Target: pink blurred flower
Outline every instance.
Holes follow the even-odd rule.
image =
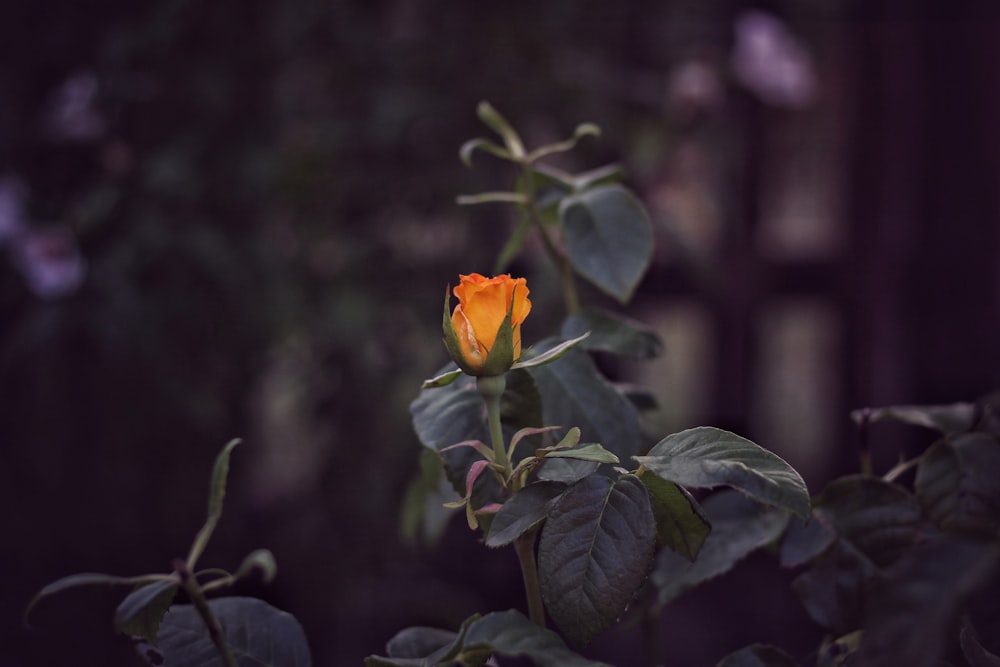
[[[66,141],[84,142],[96,140],[104,134],[106,122],[103,116],[97,108],[97,98],[99,90],[98,78],[91,72],[81,72],[69,77],[55,90],[50,99],[43,120],[44,126],[49,136],[55,140]]]
[[[775,16],[760,10],[746,10],[738,16],[734,25],[735,40],[732,55],[732,65],[735,76],[744,86],[766,103],[776,106],[792,108],[803,108],[812,103],[816,97],[817,81],[812,59],[806,48],[791,34],[784,23]]]
[[[12,238],[10,250],[13,262],[23,275],[30,289],[39,297],[45,299],[53,299],[65,296],[74,292],[82,285],[87,269],[86,261],[79,250],[74,237],[67,228],[60,226],[52,226],[43,228],[27,228]]]

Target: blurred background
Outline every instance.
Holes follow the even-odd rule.
[[[203,522],[211,461],[229,438],[244,438],[234,455],[224,516],[202,564],[234,568],[252,548],[272,548],[280,570],[273,585],[239,587],[297,615],[310,639],[315,665],[357,665],[403,626],[421,624],[454,627],[470,613],[523,606],[514,554],[487,550],[456,520],[436,547],[401,533],[401,505],[420,452],[407,412],[418,386],[447,360],[440,338],[441,291],[458,273],[489,272],[514,215],[503,207],[458,208],[456,195],[508,187],[510,167],[480,153],[469,171],[456,157],[463,140],[487,133],[474,116],[478,100],[489,99],[533,145],[565,137],[578,122],[595,121],[605,132],[557,163],[580,171],[617,161],[648,208],[658,241],[654,264],[626,313],[657,328],[666,350],[656,362],[612,367],[618,378],[652,385],[662,405],[647,419],[652,440],[701,423],[732,429],[787,457],[817,493],[831,477],[857,470],[857,438],[847,413],[865,405],[970,401],[1000,385],[1000,14],[959,4],[881,0],[547,2],[160,0],[145,2],[39,0],[0,7],[0,667],[133,664],[129,643],[112,635],[110,619],[120,592],[92,589],[67,592],[42,603],[27,630],[20,617],[33,592],[62,575],[90,571],[126,575],[170,570]],[[819,641],[773,559],[762,554],[668,608],[658,635],[673,665],[708,665],[753,640],[775,643],[804,660]],[[536,314],[524,326],[526,342],[548,335],[562,313],[552,274],[532,248],[512,270],[529,277]],[[588,655],[624,665],[639,663],[641,636],[628,622],[590,647]],[[873,433],[877,470],[928,442],[923,433],[881,425]]]

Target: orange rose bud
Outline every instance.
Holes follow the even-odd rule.
[[[453,289],[459,303],[448,317],[449,300],[446,295],[444,322],[445,343],[453,359],[465,373],[476,376],[501,375],[521,356],[521,324],[530,312],[531,304],[528,298],[529,291],[524,278],[511,278],[509,274],[488,278],[476,273],[460,276],[460,284]]]

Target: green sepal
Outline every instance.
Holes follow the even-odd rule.
[[[465,374],[474,375],[482,374],[470,366],[466,361],[464,357],[455,331],[451,322],[450,301],[450,294],[451,288],[448,284],[445,293],[443,321],[443,325],[444,343],[452,359]],[[457,375],[446,383],[432,385],[438,387],[444,386],[457,379]]]
[[[460,377],[464,372],[460,369],[453,370],[450,370],[435,377],[424,381],[421,386],[422,389],[438,388],[446,386],[450,384]]]
[[[578,337],[565,341],[541,354],[522,361],[518,361],[510,367],[514,369],[527,368],[531,368],[551,363],[559,359],[590,335],[589,331]]]

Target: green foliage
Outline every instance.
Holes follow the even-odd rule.
[[[806,486],[800,475],[781,458],[750,441],[730,432],[710,427],[699,427],[668,436],[652,448],[648,455],[634,457],[641,465],[664,479],[693,488],[708,488],[725,485],[736,488],[763,503],[784,509],[804,517],[809,515],[810,501]]]
[[[162,620],[172,604],[179,587],[177,581],[162,581],[141,587],[126,597],[117,607],[114,619],[115,630],[123,634],[141,638],[148,642],[155,642]]]
[[[619,185],[609,185],[592,188],[564,198],[560,205],[559,213],[564,232],[566,253],[575,270],[594,285],[622,303],[627,303],[650,263],[652,256],[652,230],[645,210],[631,192]]]
[[[602,376],[591,358],[581,350],[571,350],[558,363],[529,369],[541,396],[545,423],[552,424],[574,425],[580,429],[584,440],[600,443],[624,460],[639,452],[642,445],[637,409]],[[536,346],[544,350],[557,343],[549,338]]]
[[[689,560],[694,561],[712,528],[702,509],[689,492],[682,487],[653,474],[643,474],[641,478],[650,494],[651,504],[657,529],[657,540],[659,544],[666,546]]]
[[[602,663],[588,660],[572,652],[555,633],[540,627],[518,612],[511,610],[504,612],[495,612],[481,617],[475,615],[466,620],[457,633],[422,627],[408,628],[397,634],[387,644],[388,657],[371,656],[365,660],[366,667],[428,667],[437,666],[482,665],[489,655],[530,658],[538,667],[608,667]]]
[[[996,482],[1000,473],[1000,443],[996,430],[994,397],[987,397],[976,402],[940,406],[902,406],[853,412],[854,418],[864,430],[872,420],[891,419],[932,429],[942,436],[921,455],[898,466],[883,478],[857,474],[832,481],[814,503],[812,521],[806,524],[792,522],[782,544],[782,562],[789,566],[809,565],[793,582],[793,588],[811,617],[838,638],[821,648],[817,665],[872,666],[890,664],[929,666],[940,664],[942,656],[960,649],[970,665],[989,664],[992,657],[970,630],[979,621],[991,622],[975,602],[998,584],[1000,505]],[[912,487],[901,482],[900,472],[916,467]],[[961,632],[955,632],[960,618],[964,619]]]
[[[279,610],[259,599],[233,596],[216,599],[208,603],[222,630],[223,638],[229,646],[238,665],[266,667],[308,667],[312,664],[303,628],[291,614]],[[222,664],[211,639],[203,626],[203,619],[192,605],[174,605],[164,617],[156,642],[156,647],[165,660],[161,663],[148,658],[154,655],[149,647],[143,648],[151,665],[166,667],[218,667]]]
[[[711,532],[705,540],[693,562],[675,551],[664,550],[659,553],[651,579],[658,592],[658,604],[665,605],[696,585],[727,572],[738,562],[754,551],[778,540],[788,521],[788,512],[762,505],[735,491],[724,490],[711,495],[702,505],[704,515],[711,526]]]
[[[772,646],[753,644],[731,654],[718,663],[716,667],[798,667],[798,663],[790,656],[782,650]]]
[[[308,667],[311,663],[308,645],[302,628],[292,616],[256,599],[243,597],[227,597],[206,601],[205,593],[229,586],[258,572],[264,582],[270,582],[276,574],[277,566],[272,553],[266,549],[255,550],[246,556],[235,574],[218,569],[195,572],[194,566],[207,545],[222,513],[231,452],[240,440],[231,440],[216,457],[210,482],[207,519],[195,538],[186,561],[176,559],[173,573],[122,577],[100,574],[81,574],[69,576],[47,585],[33,598],[25,612],[25,618],[41,599],[73,587],[97,585],[131,585],[136,588],[119,603],[114,616],[114,630],[135,639],[138,652],[150,665],[170,667],[236,667],[240,665],[265,665],[271,667]],[[192,604],[173,605],[180,588],[186,593]],[[215,577],[203,583],[205,577]]]
[[[625,475],[615,480],[599,474],[584,478],[562,493],[553,504],[542,530],[538,551],[538,561],[542,596],[552,618],[574,645],[585,644],[617,621],[641,585],[653,554],[655,526],[647,492],[644,485],[633,475]]]

